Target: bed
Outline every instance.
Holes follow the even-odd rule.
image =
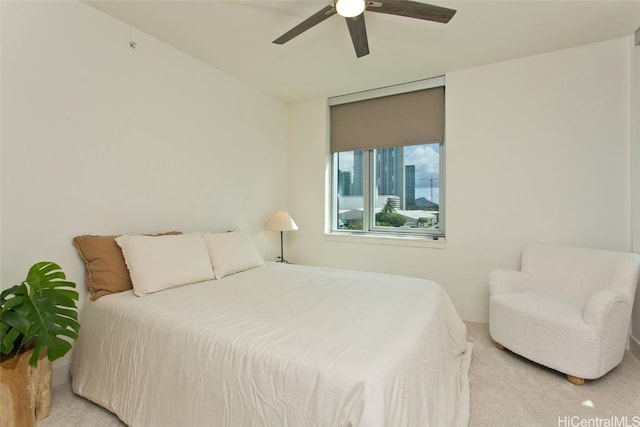
[[[466,329],[446,293],[438,284],[422,279],[288,264],[266,263],[260,266],[213,280],[172,288],[138,297],[131,290],[107,295],[85,304],[81,314],[81,332],[74,348],[71,370],[73,391],[115,413],[127,426],[139,426],[345,426],[466,426],[469,418],[469,396],[468,373],[472,345],[466,342]]]

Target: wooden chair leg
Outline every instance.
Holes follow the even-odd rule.
[[[584,385],[585,381],[585,379],[569,375],[567,375],[567,380],[571,383],[578,386]]]
[[[495,346],[500,350],[505,350],[505,347],[499,343],[497,342],[495,342]]]

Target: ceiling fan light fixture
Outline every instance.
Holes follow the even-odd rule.
[[[331,4],[327,5],[273,41],[273,43],[281,45],[334,15],[338,14],[345,19],[356,54],[358,58],[369,54],[368,40],[365,22],[364,11],[382,13],[443,23],[447,23],[455,15],[456,10],[415,1],[411,0],[331,0]]]
[[[365,9],[366,5],[364,0],[338,0],[335,7],[338,14],[346,18],[356,17],[362,13]]]

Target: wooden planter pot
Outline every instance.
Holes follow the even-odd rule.
[[[29,366],[29,360],[33,350],[29,350],[15,357],[0,363],[0,408],[0,427],[32,427],[36,425],[37,420],[41,420],[47,417],[51,410],[51,363],[46,356],[46,351],[42,351],[36,367]]]

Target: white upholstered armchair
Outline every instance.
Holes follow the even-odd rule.
[[[583,384],[585,379],[597,379],[622,362],[627,341],[633,302],[640,275],[640,254],[581,248],[536,245],[524,248],[521,259],[521,271],[493,270],[490,275],[490,335],[499,348],[506,348],[530,360],[566,374],[570,382],[579,385]]]

